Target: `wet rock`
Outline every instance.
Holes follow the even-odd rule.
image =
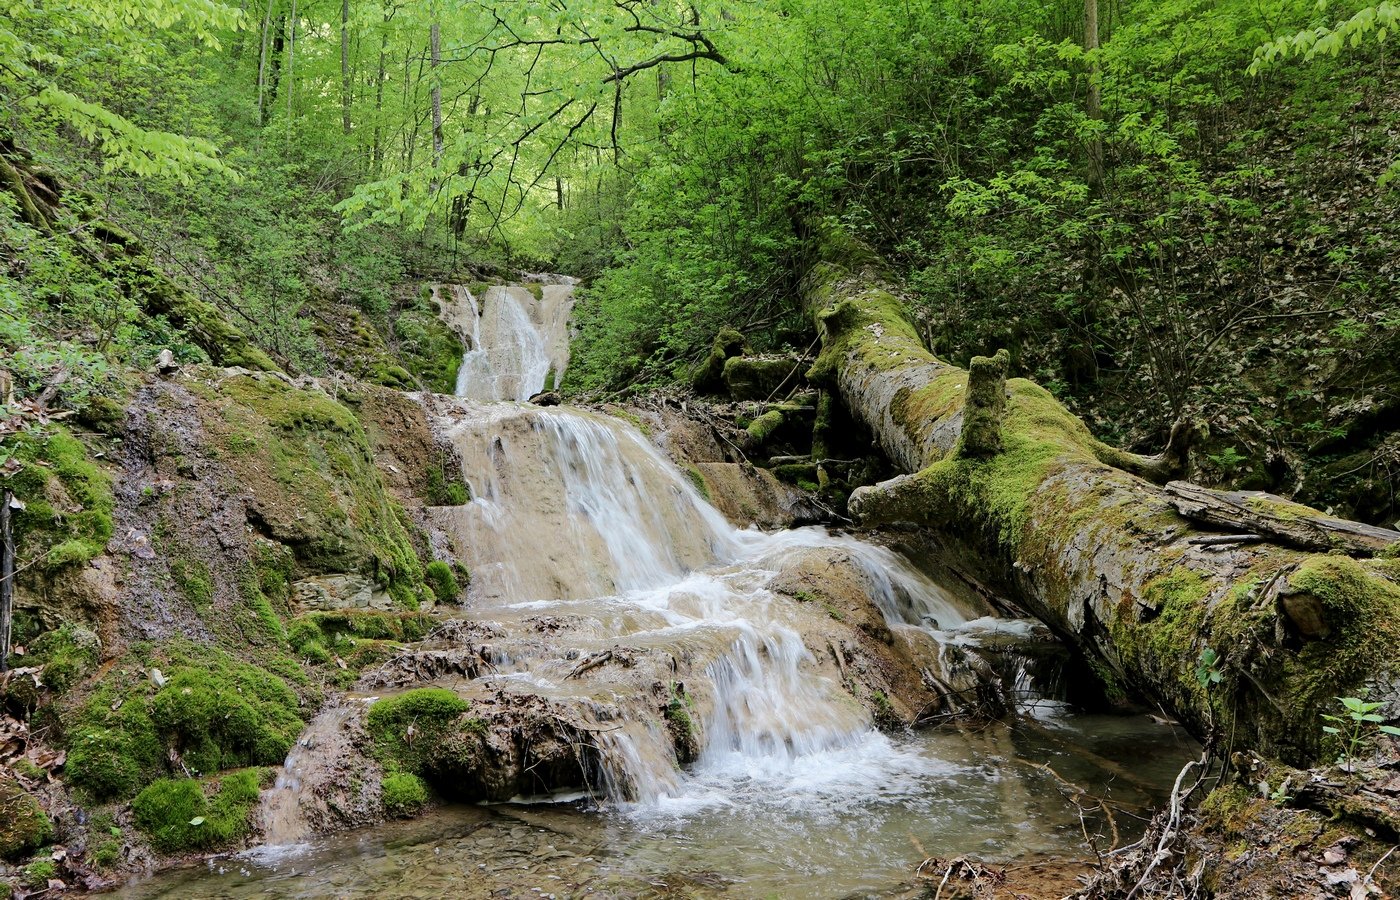
[[[361,609],[390,610],[394,608],[393,598],[374,583],[359,575],[345,574],[339,575],[318,576],[295,582],[292,586],[292,600],[302,612],[350,609]]]

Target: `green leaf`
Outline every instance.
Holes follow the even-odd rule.
[[[200,826],[204,824],[206,818],[202,817],[196,817],[190,820],[189,824],[193,826]]]
[[[1338,734],[1341,732],[1338,728],[1330,726],[1323,726],[1323,731],[1328,734]]]

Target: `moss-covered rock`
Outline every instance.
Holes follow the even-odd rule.
[[[150,708],[151,722],[170,747],[178,751],[189,770],[207,775],[228,768],[251,765],[275,765],[282,762],[304,724],[298,713],[297,696],[280,677],[250,665],[234,663],[207,669],[186,669],[175,673],[153,698]]]
[[[208,782],[191,779],[161,779],[147,786],[131,803],[136,825],[149,836],[153,846],[168,853],[225,846],[246,836],[251,828],[251,814],[257,802],[264,769],[245,769]]]
[[[378,754],[404,771],[420,773],[426,770],[444,739],[455,730],[470,708],[470,704],[451,691],[439,688],[422,688],[408,691],[397,696],[377,701],[370,709],[366,719],[366,727]]]
[[[802,378],[800,361],[790,357],[760,357],[736,356],[728,359],[724,364],[722,376],[725,387],[734,398],[740,400],[768,400],[781,389],[790,389],[796,387]]]
[[[392,817],[410,817],[418,812],[428,801],[428,792],[426,784],[416,775],[405,772],[395,772],[385,777],[382,782],[382,794],[385,813]]]
[[[51,840],[53,835],[52,823],[37,799],[29,793],[13,778],[0,776],[0,857],[12,860],[20,858],[37,849]]]
[[[723,375],[726,361],[731,358],[742,354],[745,346],[745,337],[735,329],[726,327],[717,334],[710,352],[702,362],[696,366],[691,375],[691,385],[698,393],[719,393],[725,390]]]
[[[455,392],[457,375],[462,363],[463,347],[456,334],[439,319],[436,310],[414,308],[400,313],[394,324],[394,331],[406,368],[425,388],[436,393],[451,394]]]
[[[15,537],[22,559],[40,559],[40,568],[51,571],[88,561],[102,552],[112,534],[113,497],[110,477],[93,461],[86,447],[66,428],[53,424],[42,431],[20,435],[14,446],[14,459],[20,463],[19,471],[7,479],[7,485],[26,506],[15,515]]]
[[[216,648],[171,641],[156,655],[127,656],[120,659],[69,722],[66,780],[91,800],[126,800],[148,783],[165,775],[193,771],[203,775],[238,766],[280,764],[301,730],[301,700],[287,682],[305,682],[305,673],[290,659],[268,656],[260,667],[242,662]],[[307,702],[316,703],[319,695],[303,686]],[[154,675],[157,667],[170,674]]]
[[[218,443],[218,452],[232,479],[250,494],[250,514],[262,527],[266,536],[292,549],[298,571],[305,574],[360,572],[378,581],[400,605],[412,608],[429,596],[405,511],[388,492],[359,420],[349,408],[314,387],[297,387],[279,378],[238,375],[209,384],[191,383],[190,387],[206,395],[200,418]]]
[[[50,690],[60,693],[66,691],[96,666],[100,652],[100,642],[96,635],[88,629],[72,624],[66,624],[59,628],[45,633],[32,643],[26,664],[43,666],[42,681]]]

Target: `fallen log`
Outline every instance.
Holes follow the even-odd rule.
[[[1332,710],[1338,696],[1369,696],[1386,702],[1387,719],[1400,714],[1400,561],[1307,553],[1267,532],[1265,541],[1218,543],[1176,508],[1180,497],[1162,486],[1180,473],[1190,429],[1178,426],[1162,456],[1142,457],[1105,445],[1043,388],[1023,378],[1004,379],[1004,358],[977,358],[970,372],[938,360],[924,348],[880,260],[845,237],[827,235],[823,261],[812,268],[802,285],[804,303],[818,325],[823,349],[808,378],[837,392],[905,475],[852,494],[850,511],[863,524],[912,523],[929,528],[959,567],[1015,600],[1082,652],[1111,695],[1137,694],[1167,709],[1198,736],[1214,735],[1225,747],[1246,747],[1301,765],[1324,753],[1321,713]]]
[[[1373,555],[1400,541],[1400,532],[1367,524],[1333,517],[1278,496],[1262,492],[1229,492],[1212,490],[1182,481],[1168,482],[1165,488],[1178,512],[1190,520],[1213,526],[1251,532],[1300,549],[1326,551],[1337,549],[1356,554]]]

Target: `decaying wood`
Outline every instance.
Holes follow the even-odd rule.
[[[1363,523],[1331,517],[1278,496],[1261,492],[1228,492],[1212,490],[1182,481],[1172,481],[1165,488],[1178,512],[1189,519],[1213,526],[1251,532],[1300,549],[1324,551],[1335,549],[1368,555],[1380,552],[1400,540],[1400,532]]]
[[[810,269],[802,296],[822,335],[823,349],[809,376],[820,386],[835,391],[905,475],[853,493],[849,509],[862,524],[913,523],[931,532],[956,568],[1013,599],[1083,653],[1112,696],[1137,694],[1170,713],[1200,737],[1216,734],[1229,747],[1251,747],[1288,761],[1311,762],[1323,752],[1320,714],[1340,696],[1369,696],[1386,702],[1385,715],[1400,716],[1400,570],[1388,560],[1311,553],[1279,535],[1278,515],[1231,521],[1229,540],[1178,511],[1182,489],[1162,487],[1177,477],[1192,429],[1178,425],[1164,454],[1155,458],[1129,454],[1100,442],[1046,390],[1023,378],[1005,380],[998,449],[963,439],[966,421],[992,410],[967,401],[979,388],[968,372],[937,359],[925,349],[881,261],[848,239],[826,234],[824,260]],[[1375,531],[1332,522],[1325,546],[1377,548]],[[1310,527],[1325,515],[1308,510]]]

